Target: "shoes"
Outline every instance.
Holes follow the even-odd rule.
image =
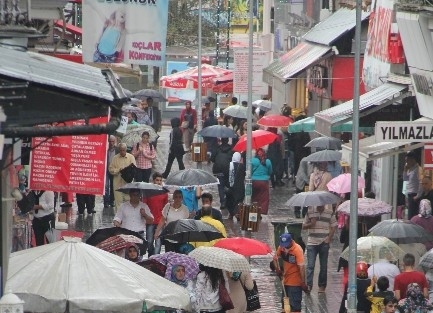
[[[318,293],[325,293],[326,287],[319,287]]]

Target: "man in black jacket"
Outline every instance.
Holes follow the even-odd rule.
[[[212,169],[213,173],[219,180],[218,190],[219,194],[221,209],[225,208],[225,193],[224,189],[230,185],[228,185],[229,169],[229,165],[231,161],[233,153],[232,148],[228,143],[229,139],[227,138],[221,138],[221,143],[212,155],[210,160],[214,163]]]

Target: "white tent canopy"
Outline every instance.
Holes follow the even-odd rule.
[[[7,283],[5,289],[15,294],[25,301],[24,311],[37,312],[60,312],[79,313],[93,311],[107,312],[142,313],[144,303],[148,310],[173,308],[189,310],[190,300],[186,289],[171,282],[132,262],[89,245],[81,242],[78,238],[66,237],[62,241],[17,252],[11,254]]]

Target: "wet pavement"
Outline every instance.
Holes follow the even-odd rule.
[[[310,295],[303,294],[303,312],[338,312],[342,296],[342,272],[337,272],[337,265],[342,246],[338,241],[338,233],[336,233],[330,251],[328,265],[328,286],[325,294],[318,294],[317,284],[313,289]],[[267,243],[274,249],[274,227],[270,221],[291,222],[298,225],[303,221],[294,217],[293,211],[283,205],[294,192],[293,184],[286,180],[286,186],[270,189],[270,201],[269,214],[263,217],[260,223],[258,232],[252,232],[251,237]],[[251,257],[252,274],[257,283],[260,295],[261,309],[254,312],[258,313],[281,312],[281,283],[277,276],[270,270],[269,266],[272,256]],[[111,227],[114,214],[114,208],[104,208],[102,198],[98,195],[95,209],[98,213],[91,215],[78,215],[75,202],[72,208],[66,209],[68,229],[85,232],[83,240],[89,237],[92,232],[101,227]],[[170,127],[163,127],[158,142],[156,169],[162,173],[165,168],[165,164],[168,148]],[[224,223],[229,237],[246,235],[240,229],[240,224],[235,220],[228,220],[228,211],[223,211]],[[218,193],[216,186],[205,188],[214,195],[213,207],[219,207]],[[195,163],[191,161],[190,155],[184,155],[185,168],[196,167]],[[211,165],[203,161],[202,166],[204,170],[211,171]],[[172,168],[172,173],[178,169],[176,160]],[[314,282],[317,282],[317,270],[319,266],[317,261]]]

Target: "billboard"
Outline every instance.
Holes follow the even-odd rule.
[[[102,0],[83,0],[83,61],[99,63],[121,63],[158,66],[163,66],[165,61],[168,9],[168,0],[136,0],[124,1]]]

